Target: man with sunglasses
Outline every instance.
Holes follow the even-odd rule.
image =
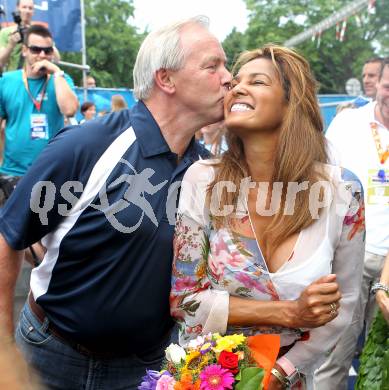
[[[22,52],[25,62],[23,69],[5,73],[0,80],[0,119],[6,119],[4,152],[2,165],[0,169],[0,183],[10,181],[15,182],[17,177],[23,176],[29,167],[52,137],[64,126],[64,116],[73,116],[78,108],[78,101],[74,92],[74,82],[57,65],[52,62],[54,50],[52,37],[50,31],[41,25],[33,25],[26,32]],[[2,201],[0,189],[0,206]],[[8,195],[3,194],[3,198]]]

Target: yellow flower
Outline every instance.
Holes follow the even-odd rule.
[[[232,352],[232,350],[236,348],[244,342],[246,338],[243,334],[236,334],[232,335],[229,335],[222,337],[216,339],[216,346],[213,348],[216,353],[219,353],[224,350],[225,351]]]
[[[184,366],[181,371],[181,377],[185,375],[187,375],[192,376],[193,372],[193,370],[187,368],[187,366]]]
[[[186,359],[185,365],[186,367],[191,364],[190,363],[196,359],[200,356],[200,352],[198,351],[192,351],[187,354]]]
[[[206,274],[206,263],[204,262],[200,262],[196,270],[196,277],[200,279],[204,277]]]
[[[185,364],[183,368],[182,367],[182,372],[183,374],[192,375],[199,375],[199,374],[203,368],[204,367],[208,364],[209,360],[207,356],[205,355],[201,355],[199,351],[192,351],[187,355]]]

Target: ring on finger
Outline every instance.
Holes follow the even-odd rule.
[[[331,310],[330,311],[330,315],[334,316],[335,315],[337,314],[337,307],[335,303],[331,303],[330,306]]]

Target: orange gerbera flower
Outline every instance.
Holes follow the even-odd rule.
[[[174,390],[199,390],[200,386],[200,382],[198,379],[194,384],[192,381],[192,376],[189,374],[185,374],[181,376],[181,380],[174,385]]]

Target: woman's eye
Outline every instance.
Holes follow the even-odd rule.
[[[254,79],[253,84],[258,85],[263,85],[266,83],[264,81],[260,80],[255,80]]]

